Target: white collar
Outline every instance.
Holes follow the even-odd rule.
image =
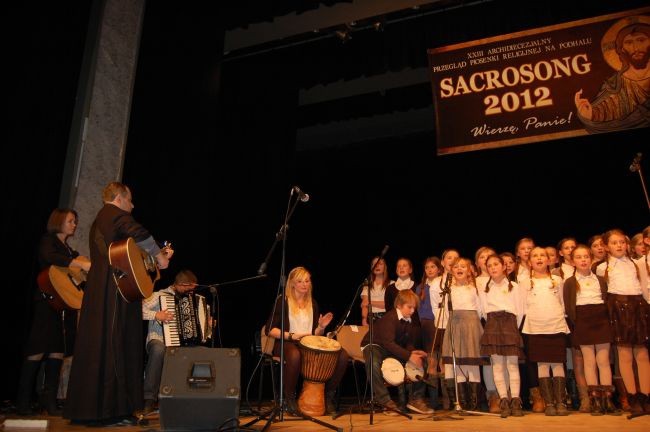
[[[397,317],[398,315],[398,320],[402,320],[402,319],[406,321],[407,322],[411,322],[411,318],[405,318],[401,311],[397,308],[396,307]]]

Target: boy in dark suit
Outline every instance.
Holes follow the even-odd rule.
[[[399,409],[396,403],[391,399],[381,371],[382,363],[389,356],[397,359],[403,364],[409,361],[420,368],[424,368],[424,360],[427,356],[426,352],[416,349],[421,341],[420,328],[412,319],[419,303],[419,298],[412,290],[408,289],[399,292],[395,301],[395,307],[374,323],[373,334],[373,346],[369,345],[369,333],[364,336],[361,345],[365,360],[368,379],[370,379],[370,366],[373,370],[373,385],[376,401],[386,408],[384,413],[388,415],[396,415]],[[415,413],[429,414],[434,412],[424,400],[426,384],[421,381],[413,382],[413,388],[407,408]]]

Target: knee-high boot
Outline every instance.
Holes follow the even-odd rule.
[[[569,414],[565,401],[566,401],[565,395],[566,395],[566,377],[553,377],[553,390],[554,394],[556,411],[558,416],[565,416]]]
[[[468,387],[469,387],[467,382],[458,382],[458,398],[462,409],[464,410],[468,409],[468,403],[469,399],[468,392]]]
[[[448,389],[447,384],[445,379],[441,378],[441,384],[440,388],[442,393],[441,403],[442,401],[442,409],[445,410],[449,410],[453,405],[453,400],[452,402],[448,393]]]
[[[480,382],[468,382],[469,390],[467,399],[467,407],[464,409],[475,411],[478,409],[479,391],[481,384]]]
[[[31,399],[34,387],[37,372],[40,366],[40,361],[28,360],[24,360],[21,369],[21,373],[19,381],[18,392],[16,400],[17,413],[20,415],[31,415],[35,414],[31,407]]]
[[[444,380],[445,382],[445,386],[447,395],[449,402],[449,409],[454,409],[455,407],[456,398],[455,385],[454,379],[452,378],[450,379],[448,378]]]
[[[556,416],[557,412],[554,401],[553,382],[551,377],[539,377],[539,386],[541,394],[544,400],[546,406],[544,411],[546,416]]]
[[[429,397],[429,401],[431,408],[436,409],[438,409],[438,396],[439,394],[437,385],[436,387],[431,386],[427,386],[427,392]]]
[[[594,412],[590,408],[591,405],[593,405],[591,396],[592,390],[597,391],[590,388],[593,386],[582,386],[578,385],[577,388],[579,400],[579,412],[583,413]]]
[[[50,416],[59,416],[63,413],[61,411],[57,406],[57,397],[61,367],[63,362],[62,359],[52,358],[48,358],[45,363],[45,370],[44,391],[42,395],[41,404]]]

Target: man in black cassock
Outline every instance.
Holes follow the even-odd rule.
[[[133,202],[130,189],[122,183],[114,182],[105,186],[102,197],[104,205],[98,213],[90,231],[90,257],[93,264],[88,275],[80,316],[78,331],[64,412],[64,417],[75,423],[95,425],[125,425],[134,423],[133,413],[143,407],[143,393],[142,306],[141,301],[127,302],[119,292],[109,261],[109,244],[132,237],[138,246],[156,259],[159,269],[167,268],[172,251],[162,251],[148,231],[132,217]]]

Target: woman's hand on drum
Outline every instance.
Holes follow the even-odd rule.
[[[408,360],[415,364],[422,369],[423,365],[423,360],[427,357],[427,353],[421,350],[413,350]]]
[[[333,318],[333,314],[329,311],[328,313],[324,315],[320,314],[318,321],[318,326],[315,333],[320,335],[324,333],[325,328],[329,325]]]

